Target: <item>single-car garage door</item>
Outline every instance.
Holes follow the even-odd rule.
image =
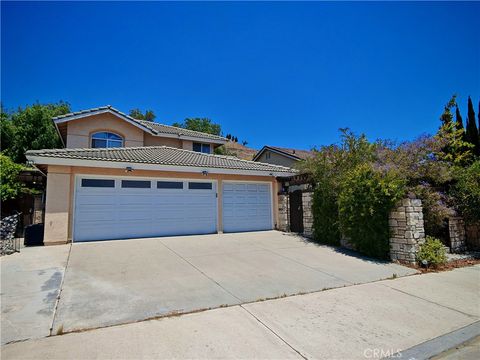
[[[211,181],[139,178],[117,178],[78,176],[76,180],[73,237],[73,241],[88,241],[129,238],[212,233],[216,232],[217,213],[216,201],[216,183]]]
[[[271,190],[270,183],[225,182],[223,184],[223,232],[230,232],[269,230],[273,229],[272,209]]]

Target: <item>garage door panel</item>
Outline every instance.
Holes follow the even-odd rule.
[[[272,214],[270,184],[260,183],[225,183],[223,187],[223,227],[225,232],[247,231],[268,230],[272,229]]]
[[[88,241],[129,238],[211,233],[216,232],[216,188],[215,183],[210,183],[211,189],[188,189],[188,181],[179,181],[184,184],[182,189],[173,189],[157,188],[157,179],[150,179],[151,188],[134,188],[122,187],[121,179],[115,179],[115,188],[107,188],[81,187],[81,177],[77,183],[75,202],[74,225],[74,241]],[[160,180],[164,186],[165,180]]]

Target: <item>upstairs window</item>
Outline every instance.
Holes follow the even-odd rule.
[[[124,142],[122,137],[113,133],[107,132],[98,132],[91,135],[91,148],[110,148],[123,147]]]
[[[193,145],[193,151],[198,152],[210,154],[211,153],[211,149],[210,144],[198,143],[194,142]]]

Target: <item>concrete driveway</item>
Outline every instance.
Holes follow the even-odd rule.
[[[53,334],[126,323],[172,314],[219,307],[320,290],[385,279],[395,275],[402,276],[414,273],[411,269],[394,264],[370,261],[341,253],[330,247],[316,245],[298,236],[274,231],[262,232],[127,240],[77,244],[73,245],[53,326]]]
[[[16,280],[25,283],[22,287],[32,289],[32,304],[27,312],[23,309],[9,309],[12,328],[2,332],[2,343],[22,339],[48,336],[53,323],[51,334],[56,335],[61,333],[127,323],[168,315],[244,303],[302,293],[312,292],[413,274],[414,270],[396,264],[377,262],[347,254],[330,247],[316,245],[299,236],[274,231],[262,232],[110,241],[72,244],[61,291],[62,269],[51,285],[55,290],[48,298],[48,311],[39,313],[36,309],[47,296],[41,289],[48,279],[35,278],[37,283],[32,284],[17,273]],[[68,246],[37,248],[37,256],[44,258],[44,267],[49,268],[49,254],[58,253],[63,262],[67,262]],[[32,316],[41,325],[36,331],[22,331]],[[9,297],[13,284],[6,285],[2,281],[2,293]],[[11,273],[19,272],[11,265],[1,264]],[[25,253],[15,255],[21,263]],[[58,293],[60,297],[55,311],[55,301]],[[5,300],[2,294],[2,307]]]

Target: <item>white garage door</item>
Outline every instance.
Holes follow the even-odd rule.
[[[230,232],[269,230],[273,229],[272,213],[271,192],[269,183],[256,183],[224,182],[223,187],[223,232]]]
[[[76,186],[73,237],[74,241],[86,241],[175,235],[204,234],[216,232],[216,186],[215,182],[192,180],[159,179],[117,178],[101,178],[82,176],[76,178]]]

